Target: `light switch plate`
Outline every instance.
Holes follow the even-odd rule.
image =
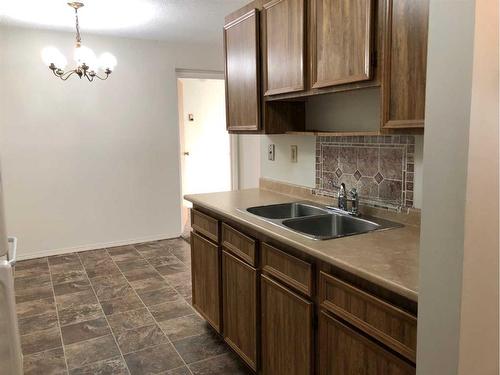
[[[275,159],[275,144],[269,144],[268,147],[268,160],[270,161],[274,161]]]
[[[296,145],[291,145],[290,152],[290,161],[293,163],[297,163],[298,155],[298,146]]]

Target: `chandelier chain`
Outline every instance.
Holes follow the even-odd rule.
[[[78,8],[75,8],[75,12],[76,26],[76,38],[77,46],[80,46],[81,44],[81,37],[79,25],[78,10]]]

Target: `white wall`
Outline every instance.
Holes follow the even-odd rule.
[[[267,178],[302,186],[315,187],[315,150],[316,138],[313,136],[273,135],[271,136],[262,136],[260,147],[261,163],[261,176]],[[298,145],[298,156],[296,164],[290,161],[290,145]],[[275,161],[268,160],[267,153],[269,144],[275,144]]]
[[[417,375],[457,375],[458,363],[460,328],[460,311],[464,238],[464,216],[465,212],[470,113],[474,19],[474,0],[451,1],[447,0],[432,0],[430,6],[426,98],[426,127],[424,139],[423,207],[421,220],[419,306],[417,362]],[[491,198],[481,195],[476,198],[489,200]],[[483,374],[480,370],[473,373]]]
[[[177,107],[176,68],[223,70],[222,52],[218,46],[204,45],[169,45],[164,43],[84,35],[84,42],[97,52],[109,50],[118,57],[118,66],[108,81],[90,83],[74,79],[64,82],[56,79],[42,63],[39,52],[45,45],[55,45],[70,57],[74,36],[70,33],[57,33],[3,27],[0,32],[3,38],[1,46],[0,93],[0,154],[2,162],[8,232],[19,237],[21,258],[61,251],[175,236],[180,234],[179,140]]]
[[[261,175],[261,161],[262,157],[259,153],[260,149],[261,136],[257,135],[238,135],[239,180],[238,178],[239,189],[244,189],[257,188],[259,185],[259,179]]]

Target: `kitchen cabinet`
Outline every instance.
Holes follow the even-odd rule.
[[[311,59],[311,82],[312,88],[320,88],[367,80],[371,79],[371,68],[372,20],[372,0],[311,0],[311,16],[310,37]]]
[[[313,354],[312,350],[313,318],[313,303],[301,297],[287,288],[267,277],[262,274],[261,279],[262,342],[262,372],[266,375],[299,375],[312,374]]]
[[[392,354],[374,342],[338,320],[324,311],[320,311],[318,333],[319,331],[319,375],[350,375],[354,374],[363,375],[415,375],[415,368],[403,360]]]
[[[259,51],[259,13],[257,9],[253,9],[225,25],[224,30],[226,97],[226,122],[228,131],[256,131],[260,130],[261,110]]]
[[[223,303],[224,339],[240,356],[252,369],[257,370],[257,270],[234,256],[223,250],[222,263]]]
[[[221,333],[221,315],[220,310],[221,306],[220,289],[220,247],[215,243],[203,237],[195,232],[191,232],[192,286],[193,307],[200,313],[215,330]]]
[[[412,128],[424,126],[427,44],[428,22],[428,0],[386,0],[386,8],[384,54],[384,65],[382,97],[383,128]]]
[[[304,43],[305,31],[305,0],[272,0],[263,5],[262,18],[264,32],[262,36],[264,95],[270,95],[300,91],[305,88],[304,78],[305,70],[305,47]]]

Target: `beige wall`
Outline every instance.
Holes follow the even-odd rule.
[[[499,96],[498,89],[499,69],[498,50],[499,43],[498,32],[498,0],[482,0],[476,2],[473,74],[467,184],[467,201],[465,209],[465,228],[462,296],[460,314],[459,375],[479,374],[484,375],[497,375],[499,371],[499,275],[499,150]]]
[[[7,226],[9,234],[19,236],[19,258],[175,236],[180,235],[180,208],[179,149],[176,68],[192,69],[223,70],[223,53],[216,45],[175,45],[159,42],[85,35],[85,42],[97,52],[109,50],[118,57],[118,66],[108,81],[90,83],[76,79],[65,82],[56,79],[41,61],[40,52],[45,45],[55,45],[71,57],[74,34],[10,28],[2,28],[1,33],[0,106],[0,155],[2,160]]]

